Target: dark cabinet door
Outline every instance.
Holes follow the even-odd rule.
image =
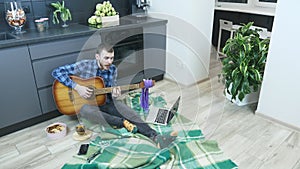
[[[269,16],[263,15],[251,14],[253,15],[249,15],[248,18],[248,22],[254,22],[254,24],[255,26],[264,27],[268,29],[268,31],[272,31],[274,17],[273,16]]]
[[[217,46],[219,33],[219,20],[221,19],[228,20],[233,22],[233,24],[239,24],[241,21],[240,16],[241,15],[226,11],[221,11],[215,10],[214,15],[214,20],[212,36],[212,44],[215,46]],[[230,33],[227,31],[223,31],[222,34],[222,40],[221,45],[222,47],[224,43],[225,45],[226,38],[227,40],[230,36]]]
[[[2,128],[13,124],[19,122],[41,115],[41,110],[37,93],[32,67],[28,50],[27,46],[21,46],[23,47],[18,47],[3,49],[0,50],[0,58],[1,56],[0,69],[1,73],[0,74],[1,83],[0,92],[0,114],[1,112],[0,128]]]

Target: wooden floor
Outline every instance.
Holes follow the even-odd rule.
[[[192,120],[196,121],[205,134],[207,139],[216,139],[225,154],[238,164],[240,169],[300,169],[300,134],[286,127],[273,123],[255,115],[255,105],[239,107],[231,103],[224,98],[222,91],[222,84],[218,82],[218,74],[220,71],[220,62],[216,60],[214,54],[212,54],[210,69],[210,78],[195,85],[186,87],[178,84],[169,80],[164,80],[157,83],[153,90],[156,94],[163,95],[169,103],[173,103],[179,94],[182,96],[182,103],[179,112]],[[72,158],[72,155],[76,154],[80,144],[88,142],[88,140],[83,142],[75,141],[71,138],[78,120],[67,116],[61,116],[56,118],[16,132],[0,138],[0,169],[17,169],[21,168],[40,169],[53,169],[60,168],[65,162],[76,163],[76,159]],[[54,122],[63,122],[67,124],[69,130],[67,136],[59,140],[49,140],[44,132],[44,128]]]

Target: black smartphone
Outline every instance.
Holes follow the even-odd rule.
[[[78,154],[79,155],[85,155],[86,154],[88,150],[89,144],[81,144]]]

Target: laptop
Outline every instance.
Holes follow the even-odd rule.
[[[148,123],[158,124],[163,125],[167,125],[172,119],[178,110],[180,99],[180,95],[173,105],[170,109],[160,108],[152,106],[150,108],[149,113],[145,121]]]

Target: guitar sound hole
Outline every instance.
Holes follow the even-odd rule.
[[[94,90],[95,92],[95,87],[93,86],[87,86],[88,88],[92,90],[92,92],[91,96],[86,99],[89,100],[95,99],[95,94]]]

